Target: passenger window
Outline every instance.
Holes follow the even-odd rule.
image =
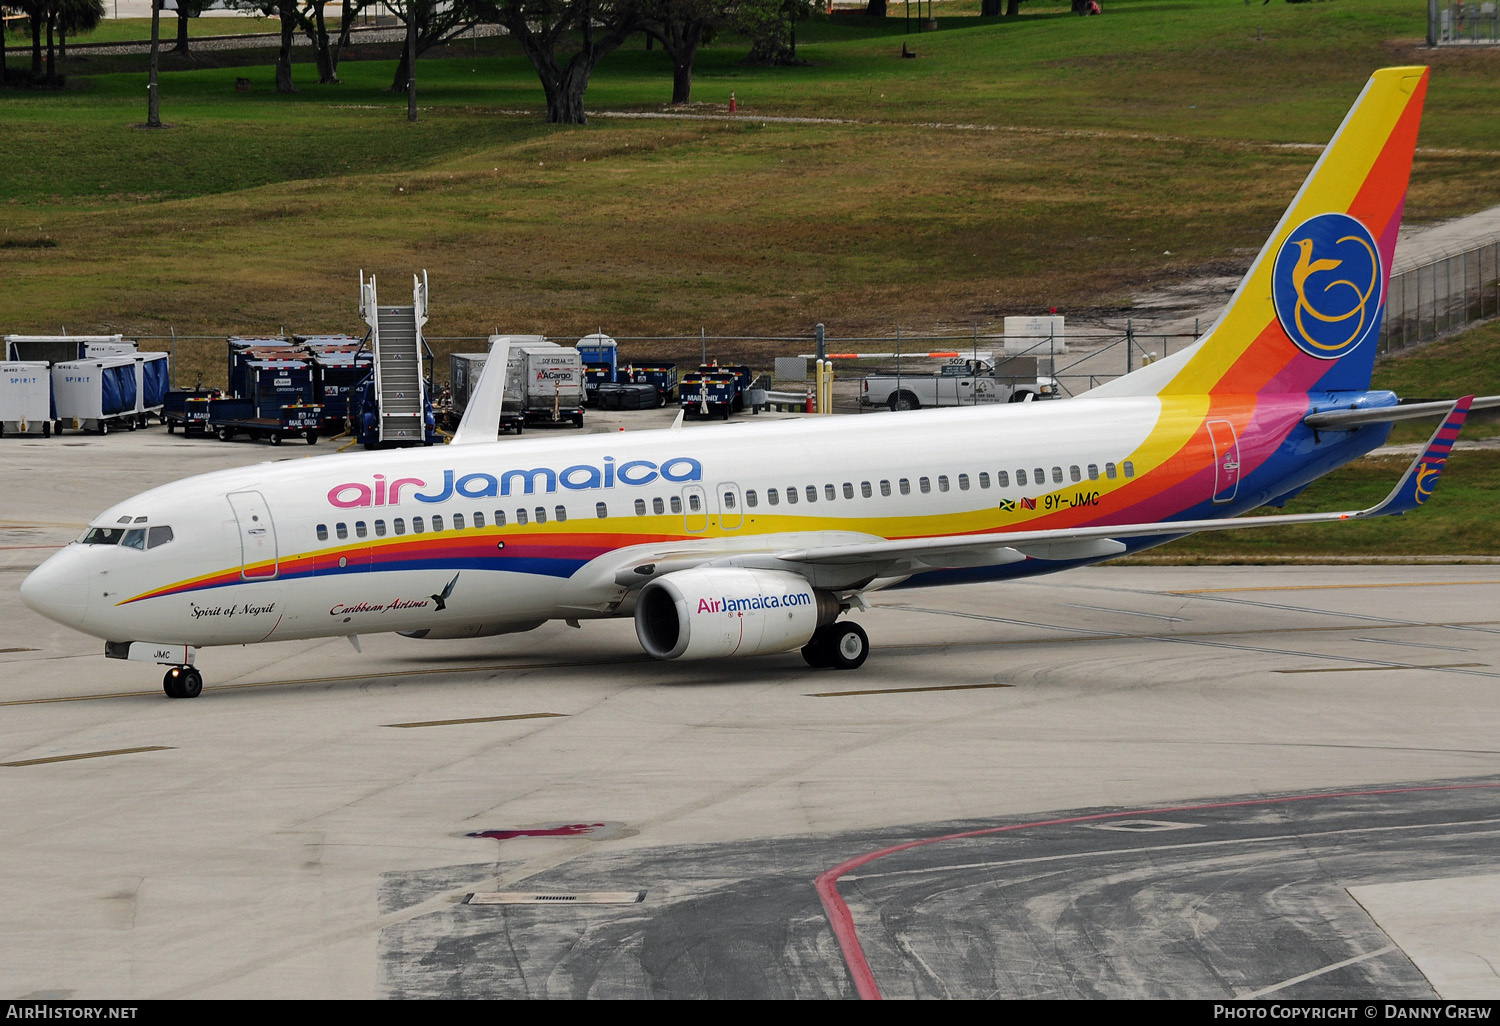
[[[441,515],[434,515],[432,518],[432,528],[433,532],[442,532],[444,529],[444,522]]]
[[[1054,466],[1052,469],[1052,481],[1056,484],[1061,484],[1063,481],[1063,472],[1061,466]]]
[[[851,499],[854,497],[854,489],[853,484],[849,482],[845,482],[842,487],[844,498]]]
[[[723,507],[728,510],[736,509],[735,497],[733,491],[727,491],[723,493]]]
[[[1107,462],[1105,465],[1105,470],[1106,478],[1113,481],[1117,475],[1117,470],[1116,465],[1112,462]]]
[[[665,512],[665,505],[664,500],[660,497],[654,497],[652,500],[652,510],[654,514],[660,515]]]
[[[892,493],[891,484],[889,480],[881,480],[880,485],[880,491],[883,497],[889,497]]]
[[[690,511],[694,513],[700,512],[701,506],[700,497],[695,493],[688,495],[688,506]]]
[[[1122,467],[1123,473],[1126,478],[1133,478],[1134,472],[1133,462],[1128,460],[1123,462]]]
[[[318,524],[316,528],[316,536],[319,541],[326,541],[330,535],[326,524]]]
[[[336,525],[336,535],[339,540],[345,540],[348,536],[347,524],[341,522]]]
[[[384,537],[387,533],[387,525],[383,519],[377,519],[374,523],[374,532],[376,537]]]
[[[364,521],[358,521],[354,524],[356,537],[362,538],[367,537],[368,532],[367,525]]]
[[[473,526],[476,528],[485,528],[485,518],[483,513],[476,511],[473,515]]]
[[[670,496],[669,507],[673,514],[680,514],[683,512],[681,496]]]
[[[981,472],[978,476],[981,489],[989,489],[991,485],[990,476],[988,472]]]
[[[970,484],[968,474],[958,474],[958,481],[959,489],[963,491],[969,490]]]
[[[566,507],[559,505],[554,508],[554,515],[557,522],[565,522],[567,519]]]
[[[596,502],[596,517],[600,519],[605,519],[608,515],[606,502]]]
[[[404,518],[396,517],[393,521],[393,530],[395,535],[399,536],[406,534],[406,527]]]
[[[515,521],[518,526],[525,526],[528,522],[527,512],[523,507],[516,510],[516,517]]]
[[[862,481],[860,487],[862,497],[867,499],[872,497],[873,491],[871,482],[867,481]]]
[[[1018,469],[1016,472],[1016,485],[1024,487],[1027,483],[1027,475],[1025,469]]]
[[[1008,472],[1003,470],[996,473],[996,483],[998,488],[1009,488],[1009,477]]]
[[[1046,482],[1046,476],[1045,469],[1039,467],[1034,469],[1034,475],[1033,480],[1036,485],[1044,485]]]
[[[825,498],[829,501],[835,501],[837,494],[835,487],[832,483],[826,483],[824,487],[824,492]]]
[[[635,500],[635,509],[636,515],[641,516],[646,515],[647,509],[644,499],[638,499]]]
[[[815,485],[806,485],[806,498],[808,502],[813,502],[817,501],[817,490]]]
[[[926,494],[930,493],[931,489],[931,483],[929,478],[924,476],[919,479],[918,485],[921,493]]]
[[[507,521],[505,512],[502,510],[496,510],[494,513],[494,526],[501,527],[505,526]]]
[[[130,548],[144,551],[146,545],[146,529],[142,528],[135,528],[126,531],[120,543],[122,547]]]
[[[939,475],[938,479],[938,487],[940,492],[946,492],[950,490],[949,478],[945,475]]]
[[[768,505],[775,506],[779,504],[779,499],[778,490],[775,488],[768,488],[767,493]]]
[[[453,530],[464,530],[465,524],[464,515],[460,513],[453,514]]]
[[[901,495],[908,495],[911,493],[911,489],[909,479],[903,478],[898,480],[898,484]]]
[[[173,541],[173,532],[169,526],[156,526],[149,529],[148,540],[148,549],[154,549]]]
[[[425,532],[424,521],[422,517],[414,517],[412,520],[412,529],[414,534],[421,534]]]
[[[1069,469],[1070,478],[1072,482],[1076,483],[1081,480],[1081,473],[1080,468],[1076,465],[1071,465]]]
[[[796,504],[798,501],[798,493],[795,487],[789,487],[786,491],[786,500],[788,504]]]
[[[534,522],[538,524],[543,524],[547,522],[547,515],[544,507],[535,507],[535,518]]]
[[[1090,481],[1095,481],[1099,479],[1099,470],[1098,465],[1090,463],[1087,467],[1087,473]]]
[[[745,493],[745,503],[748,508],[755,508],[758,503],[758,498],[755,490],[747,490]]]

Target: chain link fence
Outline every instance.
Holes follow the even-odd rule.
[[[1428,0],[1428,44],[1434,46],[1468,44],[1500,44],[1500,10],[1494,0]]]
[[[1441,259],[1391,275],[1378,351],[1383,354],[1393,352],[1443,336],[1475,322],[1500,315],[1500,239]]]

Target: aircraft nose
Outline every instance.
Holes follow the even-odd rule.
[[[25,578],[20,587],[20,597],[27,606],[41,615],[70,627],[80,628],[85,618],[87,602],[87,577],[80,555],[70,547],[52,555]]]

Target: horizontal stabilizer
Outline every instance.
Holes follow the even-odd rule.
[[[1390,423],[1398,421],[1429,418],[1447,415],[1454,407],[1453,401],[1439,401],[1370,409],[1350,409],[1317,411],[1304,418],[1303,423],[1315,429],[1345,429],[1373,423]],[[1475,397],[1468,408],[1474,411],[1500,407],[1500,396]]]

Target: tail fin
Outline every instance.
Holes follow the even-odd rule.
[[[1426,67],[1396,67],[1375,71],[1212,329],[1194,347],[1095,390],[1096,395],[1293,393],[1368,389],[1428,77]]]

